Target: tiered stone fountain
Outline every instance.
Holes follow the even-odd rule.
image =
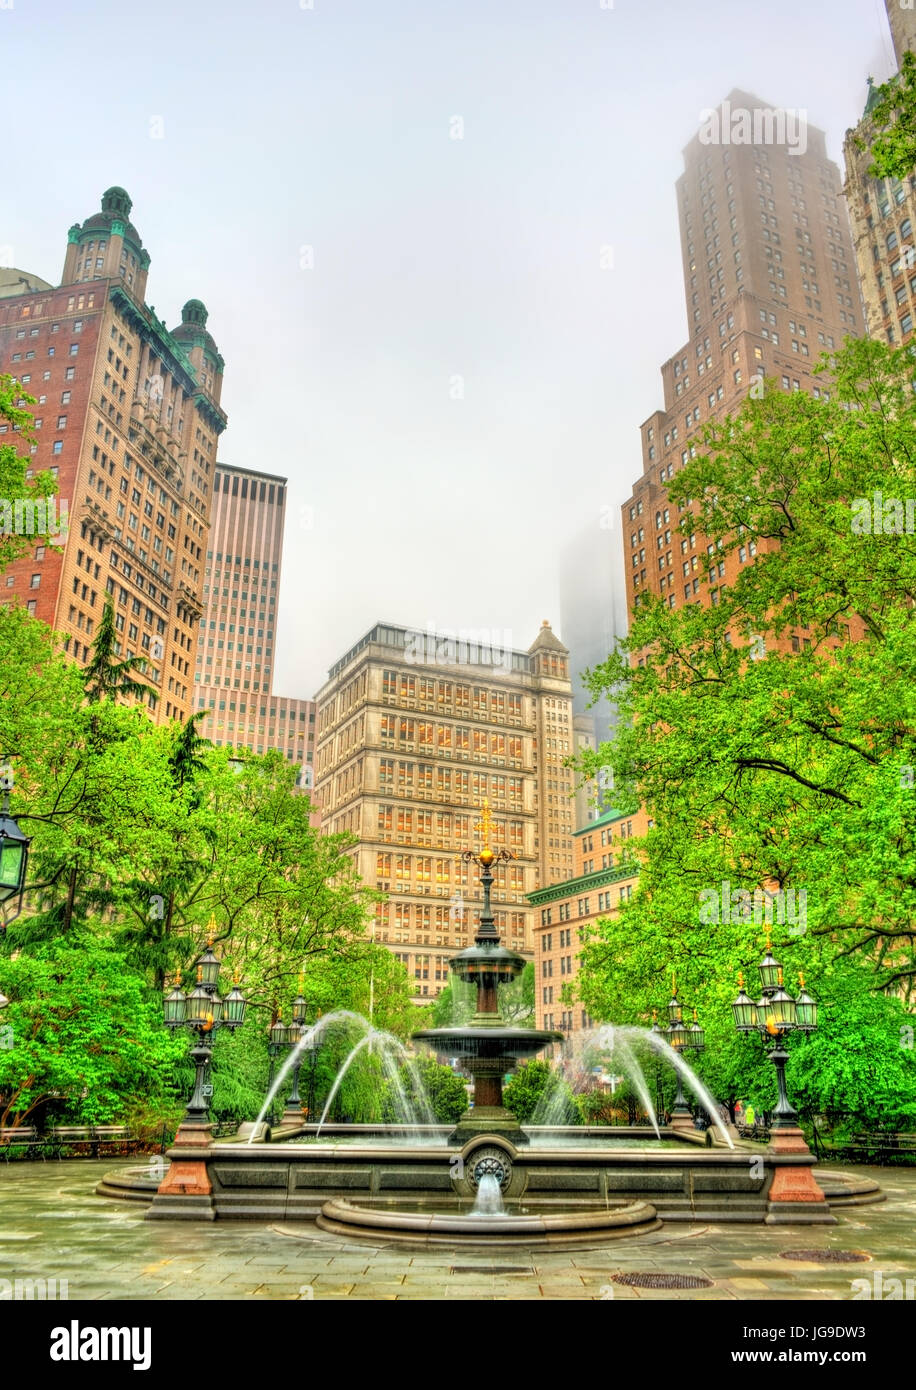
[[[517,1144],[529,1142],[516,1117],[503,1105],[502,1088],[504,1074],[513,1070],[521,1060],[535,1055],[552,1042],[564,1040],[561,1032],[508,1027],[499,1012],[498,987],[515,979],[527,965],[523,957],[502,946],[490,904],[494,864],[512,858],[506,850],[494,851],[490,843],[492,823],[488,803],[484,805],[482,827],[485,845],[478,855],[466,850],[461,857],[480,866],[483,904],[474,944],[453,958],[449,966],[454,977],[477,988],[477,1009],[470,1026],[417,1031],[413,1039],[433,1044],[438,1052],[461,1058],[474,1080],[474,1103],[460,1118],[448,1142],[461,1144],[480,1134],[499,1135]]]

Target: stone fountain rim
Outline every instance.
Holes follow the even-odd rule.
[[[649,1231],[658,1229],[662,1224],[654,1206],[642,1201],[622,1203],[618,1207],[595,1212],[568,1212],[559,1214],[490,1216],[456,1215],[441,1213],[402,1212],[364,1207],[343,1198],[335,1198],[323,1204],[317,1223],[320,1229],[338,1232],[345,1226],[352,1234],[361,1233],[394,1237],[483,1237],[488,1244],[501,1238],[513,1240],[568,1235],[574,1236],[601,1235],[611,1230],[629,1232],[634,1226]]]

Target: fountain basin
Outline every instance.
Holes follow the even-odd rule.
[[[564,1137],[555,1130],[540,1143],[516,1147],[499,1135],[479,1135],[461,1147],[439,1142],[385,1142],[381,1134],[363,1136],[363,1143],[277,1143],[211,1142],[203,1152],[177,1143],[168,1155],[182,1172],[195,1160],[205,1174],[205,1198],[160,1190],[148,1214],[152,1219],[250,1219],[275,1222],[315,1221],[328,1201],[346,1200],[371,1209],[382,1204],[426,1207],[428,1212],[469,1209],[474,1205],[480,1173],[497,1173],[506,1207],[598,1214],[632,1203],[647,1203],[664,1221],[771,1222],[775,1214],[798,1224],[833,1222],[829,1201],[771,1201],[772,1189],[809,1178],[816,1164],[812,1154],[776,1152],[771,1146],[702,1147],[669,1129],[661,1133],[672,1145],[645,1148],[645,1131],[630,1132],[636,1142],[630,1147],[614,1131],[586,1134],[570,1129]]]
[[[391,1241],[423,1246],[518,1245],[527,1248],[592,1245],[612,1238],[639,1235],[658,1229],[662,1225],[653,1206],[644,1202],[628,1203],[609,1210],[565,1212],[557,1214],[517,1214],[483,1215],[382,1209],[359,1206],[343,1198],[324,1203],[317,1219],[318,1227],[327,1232],[351,1239]]]

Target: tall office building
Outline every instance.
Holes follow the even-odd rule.
[[[227,422],[220,401],[224,362],[206,326],[207,311],[199,300],[189,300],[172,331],[145,302],[150,257],[130,219],[131,201],[122,188],[110,188],[102,198],[101,210],[70,229],[61,282],[56,288],[28,274],[7,273],[0,291],[0,370],[13,374],[36,400],[31,472],[50,469],[58,481],[60,510],[68,508],[69,529],[58,552],[36,533],[33,553],[7,567],[4,600],[25,603],[34,614],[64,634],[64,647],[74,659],[85,664],[107,596],[113,598],[119,655],[140,657],[150,711],[156,720],[183,719],[190,711],[212,481],[218,440]]]
[[[916,221],[916,169],[903,179],[874,179],[867,173],[873,161],[871,145],[877,132],[871,115],[877,96],[869,78],[869,92],[863,116],[855,128],[847,131],[844,148],[847,179],[845,189],[853,231],[857,261],[869,335],[898,346],[911,338],[916,310],[916,241],[913,234]],[[916,11],[885,0],[898,69],[906,49],[916,50]]]
[[[204,605],[195,673],[195,707],[207,711],[197,728],[218,746],[246,747],[259,754],[273,747],[301,766],[300,785],[311,788],[314,751],[315,702],[275,695],[272,680],[277,643],[277,619],[287,494],[287,478],[219,463],[215,471],[211,525],[203,588]]]
[[[664,408],[650,416],[641,427],[643,472],[621,510],[629,605],[646,589],[660,595],[672,608],[690,602],[716,603],[719,583],[732,582],[740,566],[754,559],[751,545],[720,561],[701,534],[676,535],[679,514],[668,502],[667,483],[696,451],[703,423],[736,411],[751,386],[772,377],[783,390],[822,391],[811,370],[822,350],[840,347],[846,335],[859,336],[863,319],[850,230],[837,167],[827,157],[824,133],[789,113],[778,113],[748,94],[733,90],[684,150],[685,170],[676,185],[690,338],[663,365]]]
[[[389,894],[379,906],[374,934],[403,962],[414,979],[418,1001],[439,993],[448,980],[448,957],[472,941],[480,898],[476,870],[458,857],[476,845],[475,827],[486,799],[495,823],[494,846],[512,852],[514,859],[498,867],[493,895],[496,923],[506,945],[525,954],[534,951],[529,892],[572,873],[573,773],[562,764],[572,751],[572,703],[567,650],[545,622],[528,652],[496,646],[478,634],[425,633],[378,623],[335,663],[317,697],[318,715],[316,795],[325,831],[350,831],[360,839],[354,858],[363,880]]]
[[[603,513],[592,526],[582,529],[561,551],[559,574],[561,629],[569,648],[573,697],[575,753],[594,749],[613,738],[617,722],[616,706],[604,696],[595,705],[583,682],[585,672],[603,664],[614,649],[618,638],[626,635],[628,624],[623,549],[617,518]],[[581,786],[576,778],[575,818],[577,830],[593,821],[610,806],[610,787],[591,781]]]

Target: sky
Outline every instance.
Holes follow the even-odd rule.
[[[559,632],[558,557],[575,535],[607,523],[641,472],[639,424],[662,403],[659,367],[687,338],[674,183],[702,112],[739,87],[775,106],[807,111],[842,170],[842,137],[863,111],[867,75],[884,81],[894,64],[882,0],[834,0],[830,5],[673,0],[261,0],[161,0],[153,7],[98,0],[0,0],[0,41],[7,177],[0,206],[0,242],[18,267],[59,283],[69,226],[96,211],[105,188],[121,184],[133,199],[132,218],[151,256],[147,301],[173,327],[187,298],[202,298],[225,363],[221,462],[289,477],[275,690],[310,698],[333,663],[378,619],[418,628],[490,629],[526,650],[546,617]]]

